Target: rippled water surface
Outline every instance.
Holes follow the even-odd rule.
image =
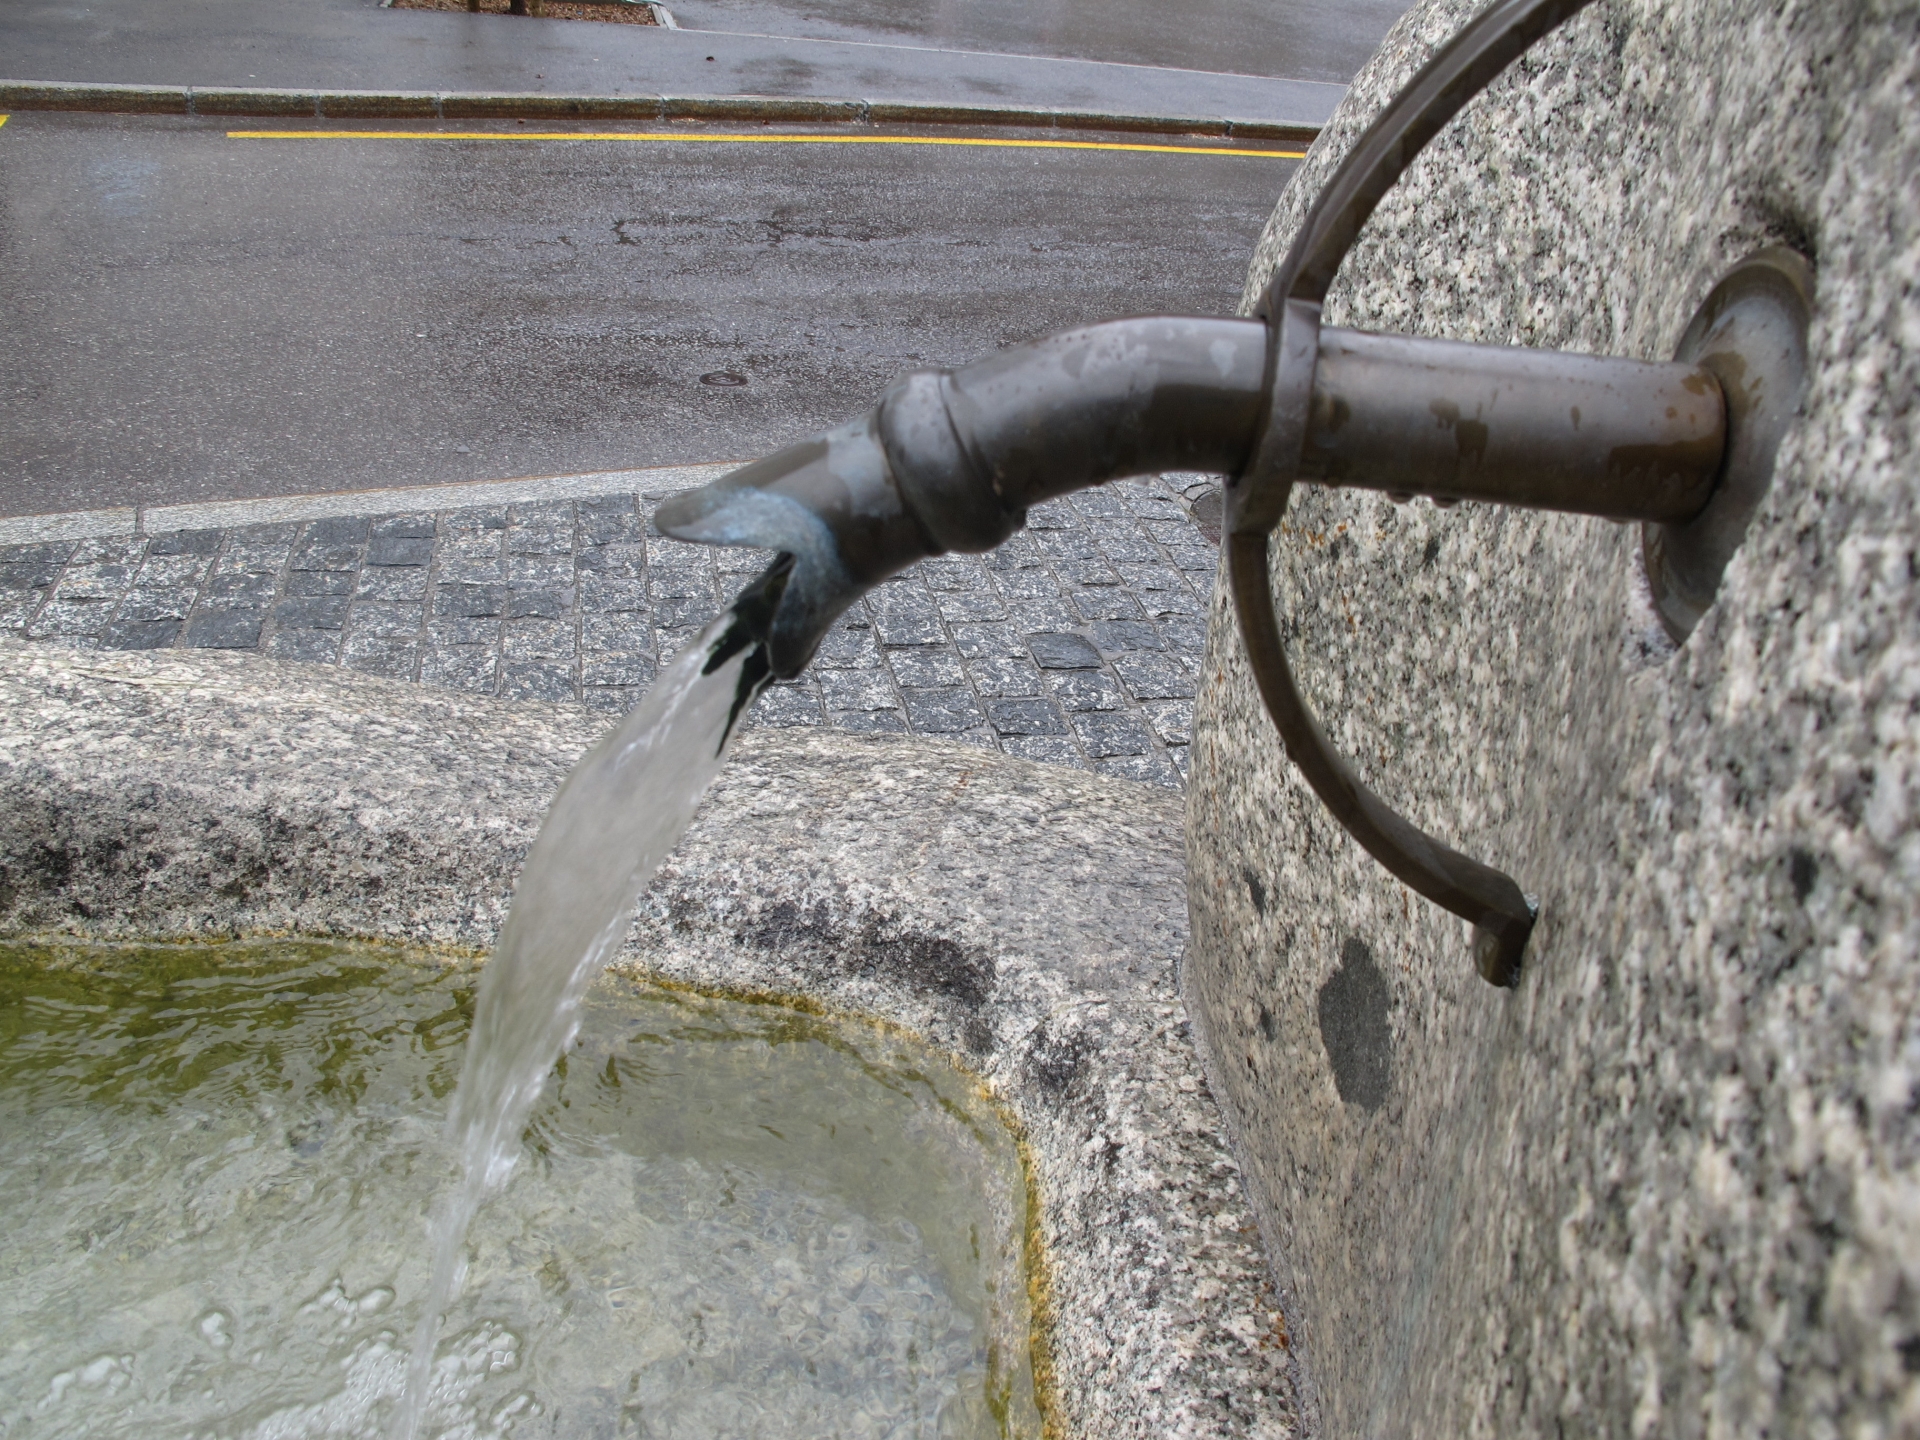
[[[472,1226],[467,1280],[439,1333],[425,1434],[598,1437],[966,1437],[1036,1434],[1023,1264],[1024,1184],[1013,1140],[968,1078],[897,1034],[775,1006],[701,998],[607,977],[590,992],[581,1033],[528,1127],[529,1158]],[[9,946],[0,962],[0,1436],[298,1437],[383,1435],[405,1384],[408,1340],[428,1283],[427,1212],[457,1168],[442,1123],[461,1062],[477,971],[373,947],[292,940],[207,947]]]

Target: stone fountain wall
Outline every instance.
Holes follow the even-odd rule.
[[[1913,4],[1764,0],[1602,0],[1510,71],[1434,143],[1374,218],[1333,293],[1331,324],[1664,359],[1718,275],[1759,246],[1786,243],[1811,256],[1818,278],[1810,396],[1718,606],[1678,652],[1661,640],[1641,588],[1637,530],[1592,520],[1304,492],[1275,543],[1276,582],[1305,691],[1368,781],[1419,825],[1517,877],[1543,908],[1518,989],[1495,991],[1473,974],[1465,925],[1406,891],[1353,844],[1283,759],[1218,590],[1194,736],[1188,840],[1193,939],[1186,980],[1290,1307],[1295,1346],[1327,1436],[1910,1434],[1920,1430],[1920,724],[1920,460],[1920,13]],[[1276,210],[1248,282],[1255,293],[1332,165],[1371,115],[1480,1],[1430,0],[1404,18]]]

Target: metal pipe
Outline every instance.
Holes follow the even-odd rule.
[[[1719,381],[1703,367],[1682,363],[1657,363],[1324,328],[1320,334],[1305,440],[1295,479],[1453,500],[1488,501],[1631,520],[1682,521],[1699,514],[1713,488],[1725,446],[1726,406]]]

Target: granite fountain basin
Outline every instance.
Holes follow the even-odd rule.
[[[1183,1006],[1179,976],[1187,933],[1181,801],[1163,791],[923,739],[749,731],[688,835],[646,892],[614,981],[785,1003],[804,1013],[853,1017],[941,1058],[1001,1115],[1024,1157],[1033,1369],[1043,1428],[1061,1435],[1276,1436],[1295,1432],[1293,1372],[1254,1224]],[[444,953],[483,954],[504,917],[514,876],[560,778],[607,721],[581,708],[493,701],[249,657],[83,653],[9,642],[0,648],[0,806],[0,938],[73,943],[327,937]]]

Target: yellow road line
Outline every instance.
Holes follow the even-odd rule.
[[[9,116],[4,114],[0,114],[0,126],[4,126]]]
[[[544,142],[722,142],[768,144],[904,145],[1142,152],[1294,159],[1305,158],[1302,151],[1142,143],[952,137],[886,136],[803,133],[751,134],[736,133],[608,132],[533,132],[331,130],[228,130],[228,138],[278,140],[399,140]]]

